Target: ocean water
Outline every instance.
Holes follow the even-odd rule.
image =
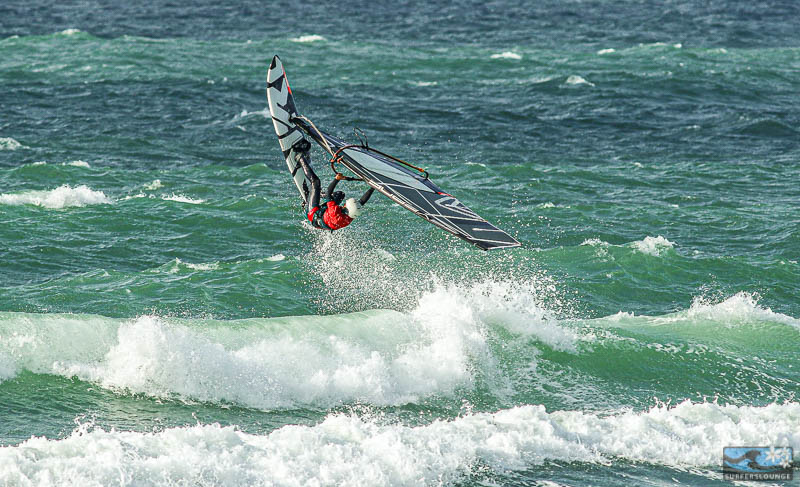
[[[386,485],[521,486],[722,485],[721,458],[724,446],[790,446],[800,453],[800,9],[796,2],[605,1],[370,3],[237,2],[236,6],[161,1],[116,6],[87,0],[64,5],[14,0],[0,4],[0,486],[175,485]],[[266,108],[266,69],[275,53],[283,59],[300,112],[340,137],[362,128],[373,147],[426,167],[437,184],[523,243],[520,249],[484,253],[376,195],[356,223],[332,235],[315,231],[305,222]],[[325,180],[332,176],[319,150],[312,156]],[[341,184],[355,195],[364,189],[353,182]]]

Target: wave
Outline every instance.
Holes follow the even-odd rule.
[[[289,39],[290,41],[298,43],[309,43],[322,41],[326,41],[327,39],[320,35],[303,35],[298,37]]]
[[[663,404],[642,412],[620,411],[604,415],[572,411],[547,411],[543,406],[527,405],[490,413],[476,413],[419,426],[385,423],[377,419],[349,414],[330,414],[320,423],[312,426],[288,425],[262,436],[215,424],[171,428],[153,433],[109,431],[83,423],[65,439],[32,438],[19,445],[0,449],[0,481],[13,484],[39,484],[42,480],[63,485],[110,485],[133,479],[143,485],[439,485],[456,482],[485,465],[498,472],[531,468],[549,461],[572,464],[581,463],[608,465],[618,460],[656,464],[718,478],[721,445],[787,445],[800,452],[800,406],[797,402],[756,407],[685,402],[672,407]]]
[[[793,127],[778,120],[770,119],[762,119],[748,124],[740,129],[740,133],[746,135],[766,137],[789,137],[796,136],[797,132]]]
[[[387,311],[328,317],[304,317],[218,323],[203,321],[204,327],[146,316],[130,320],[112,320],[95,316],[13,316],[2,324],[16,332],[16,338],[4,338],[4,347],[18,366],[39,373],[54,374],[91,381],[113,390],[126,390],[158,397],[177,396],[213,402],[227,401],[263,409],[287,408],[299,405],[330,406],[360,400],[376,404],[413,403],[421,394],[444,393],[470,380],[465,348],[454,341],[481,340],[476,337],[459,337],[456,331],[437,337],[420,336],[424,331],[400,314]]]
[[[583,246],[589,246],[597,248],[597,252],[598,256],[606,257],[609,253],[605,250],[610,247],[627,247],[632,249],[639,253],[657,257],[660,257],[665,255],[674,248],[675,243],[670,241],[664,237],[660,235],[656,237],[647,236],[643,240],[631,242],[622,246],[614,245],[596,238],[588,239],[584,240],[581,244]]]
[[[148,191],[153,191],[159,189],[163,187],[163,185],[160,179],[154,179],[153,181],[144,186],[144,189]]]
[[[9,137],[0,137],[0,150],[16,150],[20,148],[27,148],[14,139]]]
[[[12,194],[0,194],[0,204],[11,205],[31,205],[40,206],[51,209],[59,209],[69,207],[78,207],[97,204],[110,204],[113,202],[101,191],[95,191],[84,185],[73,187],[67,185],[63,185],[53,190],[35,190]]]
[[[174,258],[176,259],[169,265],[169,269],[165,272],[172,274],[180,273],[183,268],[197,271],[210,271],[219,270],[220,266],[219,262],[205,263],[193,263],[185,262],[178,258]]]
[[[509,286],[489,284],[468,290],[445,286],[423,296],[415,309],[409,312],[378,310],[330,316],[307,316],[225,321],[199,319],[187,320],[147,316],[124,320],[92,315],[0,313],[0,344],[7,377],[10,363],[14,370],[73,377],[97,383],[109,389],[165,397],[187,398],[212,402],[232,402],[263,410],[302,406],[329,407],[356,402],[384,405],[402,405],[435,396],[455,398],[486,378],[483,387],[505,389],[501,360],[493,349],[499,332],[507,345],[518,341],[531,350],[531,344],[575,354],[580,337],[568,326],[561,325],[527,293],[513,293]],[[184,268],[212,271],[218,264],[189,264],[177,260],[162,269],[169,273],[179,273]]]
[[[800,331],[800,319],[773,311],[769,308],[758,305],[758,296],[748,292],[740,292],[718,302],[714,302],[709,298],[702,296],[695,297],[689,309],[667,315],[650,317],[646,316],[636,316],[630,313],[623,312],[597,320],[614,323],[633,323],[651,325],[677,324],[693,328],[703,327],[718,331],[722,328],[730,330],[738,328],[754,328],[761,332],[766,332],[764,325],[780,325],[780,332],[785,332],[787,327]]]
[[[506,51],[504,52],[490,55],[491,59],[504,59],[521,60],[522,56],[514,52],[510,51]]]
[[[711,303],[706,297],[696,297],[689,310],[678,315],[694,321],[700,320],[728,326],[757,323],[776,323],[785,324],[800,330],[800,320],[784,314],[775,312],[758,304],[758,297],[750,293],[740,292],[719,303]]]
[[[588,81],[582,77],[577,75],[569,75],[565,82],[568,85],[586,85],[592,87],[596,85]]]
[[[171,194],[164,194],[160,196],[153,194],[147,194],[141,192],[123,197],[118,201],[128,201],[134,199],[139,199],[144,198],[151,199],[155,199],[159,198],[164,201],[170,201],[196,205],[205,203],[206,200],[198,198],[192,198],[186,195],[173,193]],[[144,186],[144,190],[153,191],[162,187],[160,180],[154,180],[154,181]]]
[[[648,236],[641,241],[636,241],[631,244],[634,249],[641,253],[654,256],[661,256],[662,253],[674,248],[674,243],[659,235],[660,236],[654,237]]]
[[[771,398],[790,397],[792,388],[783,379],[794,372],[769,357],[793,353],[787,334],[800,332],[800,321],[758,305],[756,296],[740,293],[715,304],[698,297],[688,310],[652,317],[621,313],[593,320],[558,318],[541,304],[535,290],[506,283],[486,282],[463,287],[443,284],[421,296],[414,308],[405,312],[378,309],[348,314],[235,320],[185,319],[150,316],[122,319],[91,315],[0,313],[0,381],[13,378],[22,370],[82,379],[121,393],[139,393],[161,398],[238,404],[264,410],[304,407],[327,408],[360,402],[384,406],[394,406],[440,398],[450,402],[478,392],[504,405],[546,396],[567,405],[590,395],[599,407],[626,404],[625,394],[607,398],[606,380],[615,384],[667,375],[680,377],[692,370],[702,369],[692,380],[682,381],[680,387],[654,389],[672,398],[698,397],[691,391],[718,397],[759,397],[763,388],[771,389]],[[152,271],[181,275],[197,272],[215,272],[223,265],[217,262],[194,264],[177,259]],[[726,389],[712,378],[729,371]],[[279,260],[280,255],[263,260]]]
[[[200,204],[205,203],[206,200],[202,199],[197,199],[186,196],[181,194],[176,194],[174,193],[170,195],[165,195],[160,199],[167,201],[171,201],[190,204]]]

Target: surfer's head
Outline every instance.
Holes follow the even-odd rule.
[[[332,202],[333,200],[336,205],[341,205],[341,204],[345,197],[345,193],[341,191],[335,191],[331,194]]]
[[[362,207],[360,203],[353,198],[348,198],[345,205],[347,209],[348,214],[352,219],[360,215],[362,211],[361,209]]]

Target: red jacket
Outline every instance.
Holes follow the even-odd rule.
[[[322,216],[322,221],[329,229],[334,230],[340,229],[348,225],[352,222],[352,218],[345,214],[342,207],[337,205],[332,201],[328,201],[323,215]],[[308,215],[309,221],[315,224],[315,214],[321,207],[314,207]]]

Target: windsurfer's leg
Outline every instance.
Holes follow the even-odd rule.
[[[319,206],[321,189],[321,184],[319,179],[313,170],[310,165],[310,155],[308,150],[296,153],[295,159],[302,168],[307,180],[311,183],[311,187],[308,202],[309,200],[309,210]]]
[[[311,191],[309,201],[309,208],[312,209],[318,207],[320,203],[320,194],[321,192],[320,181],[316,175],[314,174],[311,180]]]

